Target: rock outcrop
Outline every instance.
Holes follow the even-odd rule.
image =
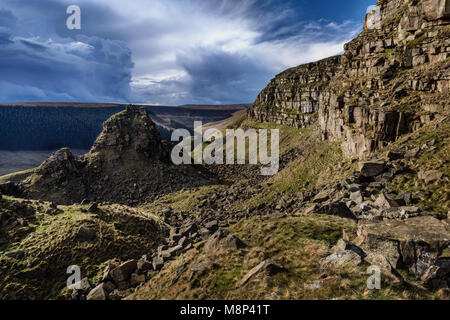
[[[193,166],[174,166],[169,159],[170,145],[162,140],[153,122],[148,115],[146,108],[139,109],[133,106],[128,106],[125,111],[113,116],[104,123],[103,130],[95,142],[89,153],[80,157],[74,157],[69,149],[65,148],[56,152],[36,169],[33,174],[21,183],[25,188],[25,194],[30,198],[52,201],[61,204],[69,204],[87,202],[110,202],[133,205],[153,200],[157,196],[180,189],[187,185],[192,186],[202,185],[209,182],[209,177],[205,174],[200,173],[201,169]]]
[[[289,69],[280,74],[272,80],[268,86],[259,94],[252,108],[248,111],[250,116],[260,122],[275,122],[279,124],[301,128],[311,124],[317,121],[317,113],[319,109],[319,98],[321,93],[325,88],[336,73],[340,64],[341,57],[333,57],[327,59]]]
[[[400,135],[414,131],[435,118],[448,111],[448,97],[450,78],[450,0],[379,0],[376,8],[367,15],[363,32],[353,40],[345,45],[345,53],[339,57],[335,57],[291,69],[277,76],[258,97],[248,114],[257,121],[269,121],[291,126],[302,127],[318,122],[324,139],[335,141],[343,139],[342,148],[345,155],[349,157],[356,156],[363,157],[371,154],[397,139]]]

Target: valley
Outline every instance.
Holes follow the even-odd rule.
[[[206,107],[185,106],[175,109],[131,105],[110,107],[111,116],[96,110],[95,125],[85,140],[87,152],[79,156],[66,144],[35,168],[0,177],[0,299],[117,300],[450,300],[450,21],[449,0],[378,0],[376,8],[368,14],[363,31],[346,45],[342,55],[288,69],[275,77],[262,91],[248,109],[241,106],[225,107],[220,115]],[[170,155],[174,145],[164,139],[163,125],[170,129],[207,116],[205,129],[216,128],[223,133],[228,129],[279,130],[279,171],[271,176],[260,175],[262,164],[218,164],[174,165]],[[67,269],[79,267],[80,278],[68,285]],[[97,125],[101,117],[105,117],[102,127]],[[224,150],[229,142],[222,136]]]

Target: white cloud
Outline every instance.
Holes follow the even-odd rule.
[[[251,5],[252,1],[242,1],[237,4],[233,1],[224,1],[215,11],[197,1],[176,1],[154,0],[150,2],[142,0],[124,2],[117,0],[98,0],[112,8],[127,21],[132,21],[126,28],[131,34],[136,27],[134,34],[127,43],[133,52],[134,68],[132,86],[136,98],[142,97],[142,93],[148,88],[147,100],[154,93],[155,100],[142,102],[157,103],[159,98],[157,94],[163,92],[162,85],[167,85],[171,89],[175,89],[173,85],[189,81],[189,76],[177,58],[181,55],[197,54],[199,48],[233,54],[237,53],[255,60],[258,63],[265,64],[265,68],[275,74],[286,68],[338,54],[343,51],[343,44],[353,36],[353,31],[348,31],[352,21],[346,21],[340,24],[330,21],[309,21],[304,23],[304,33],[287,37],[281,40],[265,41],[261,42],[261,26],[277,22],[288,13],[284,12],[277,14],[270,12],[256,20],[245,15]],[[326,33],[342,33],[339,37],[326,39]],[[279,34],[289,32],[290,25],[278,30]],[[182,91],[171,96],[184,97],[189,93]],[[226,10],[228,14],[222,14]]]

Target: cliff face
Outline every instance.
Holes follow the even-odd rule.
[[[251,109],[249,111],[250,116],[255,119],[262,122],[274,122],[285,125],[292,126],[299,128],[304,127],[313,123],[317,120],[317,113],[319,109],[319,98],[321,93],[327,86],[336,73],[340,64],[341,57],[332,57],[323,60],[289,69],[280,74],[270,82],[270,84],[260,93]]]
[[[291,69],[277,76],[259,96],[249,112],[251,117],[259,121],[271,121],[298,127],[307,126],[317,120],[324,139],[335,140],[343,139],[342,148],[346,156],[355,156],[364,157],[395,140],[402,134],[414,131],[448,110],[448,96],[450,76],[450,0],[379,0],[376,8],[366,16],[363,32],[356,38],[345,45],[345,53],[341,56],[328,59]],[[308,99],[302,101],[306,90]],[[296,111],[292,121],[292,109]]]

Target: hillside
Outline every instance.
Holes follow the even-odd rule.
[[[146,109],[130,106],[107,120],[89,153],[75,158],[67,148],[60,150],[34,170],[0,179],[0,195],[0,273],[7,275],[0,280],[0,298],[97,300],[202,299],[282,299],[395,300],[450,300],[450,117],[448,104],[450,0],[379,0],[377,9],[368,14],[363,32],[346,46],[344,55],[293,68],[281,73],[263,90],[247,113],[239,111],[230,118],[210,125],[223,130],[229,128],[280,129],[280,170],[273,176],[261,176],[259,165],[223,165],[173,166],[168,158],[171,146],[163,141]],[[66,287],[66,267],[76,264],[83,268],[83,278],[78,287]],[[381,278],[378,289],[368,288],[367,279],[378,270]]]

